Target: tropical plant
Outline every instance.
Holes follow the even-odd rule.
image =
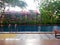
[[[51,1],[46,0],[46,1],[47,2],[43,3],[42,4],[39,10],[40,10],[41,16],[41,23],[44,24],[50,24],[48,23],[52,24],[56,24],[57,22],[57,20],[60,24],[60,21],[58,21],[60,16],[60,1],[56,0],[58,1],[54,0],[49,0]]]

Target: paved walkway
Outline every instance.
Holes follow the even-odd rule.
[[[16,35],[15,39],[16,38],[25,40],[23,39],[41,39],[39,40],[46,39],[56,39],[54,34],[16,34]]]
[[[56,34],[51,33],[53,34],[48,33],[50,34],[45,33],[47,34],[42,34],[44,33],[40,34],[34,34],[30,33],[32,34],[26,34],[28,33],[24,34],[20,33],[22,34],[12,34],[16,36],[12,38],[10,37],[11,38],[7,38],[4,40],[5,42],[4,41],[5,45],[60,45],[60,40],[56,40],[55,35]],[[3,44],[2,42],[1,44]],[[0,41],[1,41],[1,40],[0,39]]]
[[[17,33],[17,34],[13,33],[12,35],[15,35],[13,38],[10,37],[10,38],[8,38],[8,39],[22,39],[22,40],[25,40],[25,39],[39,39],[39,40],[43,40],[43,39],[57,39],[55,38],[55,34],[51,32],[51,33],[48,33],[48,32],[47,33],[43,33],[41,32],[41,33],[39,32],[39,33],[36,33],[35,32],[33,33],[33,32],[28,32],[28,33]],[[8,33],[7,35],[9,35]],[[11,35],[10,35],[11,36]],[[7,38],[6,39],[7,39]]]

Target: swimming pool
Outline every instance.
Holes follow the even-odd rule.
[[[41,32],[39,31],[44,32],[51,32],[56,29],[58,29],[59,31],[60,27],[60,26],[42,26],[30,25],[17,25],[16,27],[13,25],[10,26],[10,27],[7,25],[1,27],[0,25],[0,33],[1,31],[4,32],[11,32],[9,31],[14,32]]]

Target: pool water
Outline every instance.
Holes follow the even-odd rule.
[[[7,32],[11,32],[9,31],[16,32],[41,32],[39,31],[44,32],[51,32],[56,29],[58,29],[59,31],[60,27],[60,26],[42,26],[30,25],[19,25],[15,27],[16,26],[12,25],[10,27],[7,25],[6,25],[2,27],[0,25],[0,31]]]

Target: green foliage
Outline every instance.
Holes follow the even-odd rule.
[[[13,7],[17,6],[21,8],[23,8],[27,6],[26,2],[19,0],[2,0],[3,2],[8,4],[9,5],[13,6]]]
[[[41,23],[44,24],[53,24],[57,23],[57,20],[59,20],[59,16],[58,16],[60,13],[60,1],[55,1],[51,2],[53,1],[48,2],[48,1],[45,3],[43,3],[39,10],[40,10],[41,16]],[[59,21],[59,23],[60,23],[60,22]]]

